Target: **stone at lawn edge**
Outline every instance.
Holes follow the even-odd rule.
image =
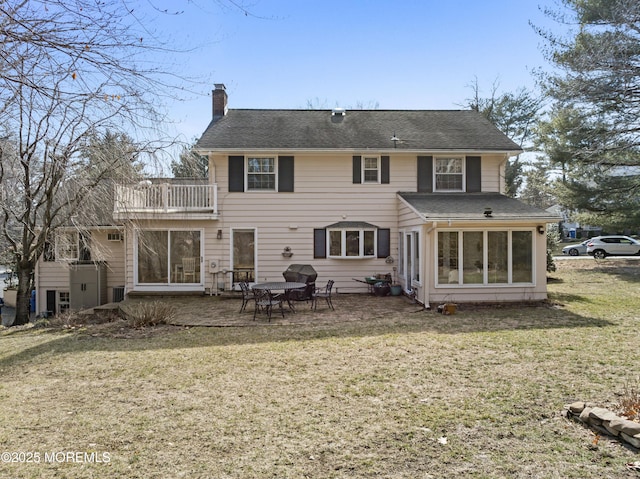
[[[609,434],[613,436],[617,436],[619,435],[621,431],[611,426],[612,421],[604,421],[603,424],[604,428],[608,431]]]
[[[585,407],[585,403],[581,401],[576,401],[568,406],[570,411],[575,414],[581,414]]]
[[[588,407],[585,407],[583,411],[580,413],[579,418],[582,422],[587,423],[589,422],[589,418],[592,408]]]
[[[633,437],[623,432],[619,434],[625,441],[637,448],[640,448],[640,437]]]
[[[611,421],[610,426],[630,436],[635,436],[640,434],[640,423],[635,422],[627,419],[620,418]]]
[[[589,416],[593,418],[599,419],[601,421],[611,421],[619,417],[614,413],[605,408],[595,407],[590,411]]]

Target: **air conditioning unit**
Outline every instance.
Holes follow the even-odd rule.
[[[220,260],[218,259],[211,259],[209,263],[209,272],[212,273],[218,273],[220,270]]]

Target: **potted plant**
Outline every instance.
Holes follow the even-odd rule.
[[[397,271],[397,267],[393,266],[393,282],[390,287],[390,292],[392,296],[398,296],[402,294],[402,287],[401,285],[397,283],[397,279],[396,275]]]

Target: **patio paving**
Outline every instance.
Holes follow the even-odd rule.
[[[324,324],[339,322],[364,321],[385,318],[391,315],[403,315],[423,311],[423,307],[404,296],[377,297],[363,294],[338,294],[333,297],[334,311],[330,309],[324,301],[318,303],[316,311],[310,309],[310,303],[300,302],[295,303],[296,313],[292,312],[285,306],[285,317],[283,318],[278,309],[274,310],[270,323],[265,313],[259,313],[254,321],[254,308],[253,301],[249,302],[245,312],[238,313],[242,302],[240,298],[228,298],[203,296],[193,297],[131,298],[119,304],[125,312],[135,310],[136,303],[152,301],[168,302],[176,308],[176,316],[169,324],[184,326],[233,327],[265,326],[263,325]]]

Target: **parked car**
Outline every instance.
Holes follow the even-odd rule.
[[[635,240],[627,236],[614,236],[601,236],[592,238],[587,244],[587,253],[599,259],[604,258],[610,255],[640,255],[640,241]]]
[[[571,256],[576,256],[586,254],[587,250],[587,245],[591,240],[586,240],[578,244],[571,244],[566,246],[562,248],[562,253],[566,255],[567,254]]]

